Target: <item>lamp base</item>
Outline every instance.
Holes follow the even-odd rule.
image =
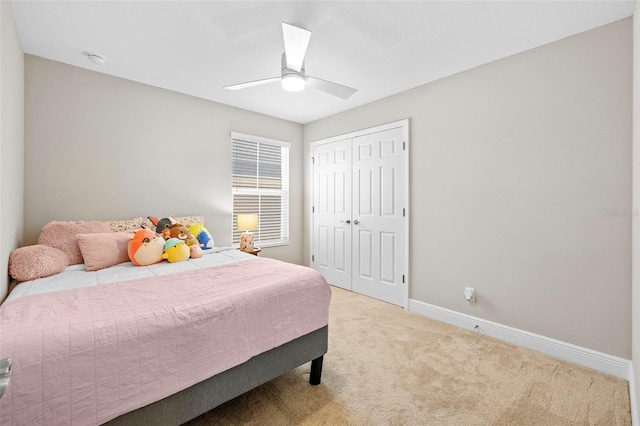
[[[253,234],[248,232],[246,232],[241,234],[240,246],[240,250],[243,251],[252,253],[254,249]]]

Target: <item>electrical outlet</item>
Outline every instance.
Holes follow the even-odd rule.
[[[470,287],[465,287],[464,294],[465,299],[470,302],[472,302],[472,303],[476,301],[476,298],[475,289]]]

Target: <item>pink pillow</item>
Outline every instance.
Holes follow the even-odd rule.
[[[76,237],[77,234],[111,232],[110,227],[105,222],[99,221],[86,222],[80,221],[69,221],[61,222],[53,221],[44,226],[38,239],[38,243],[59,249],[66,253],[69,257],[69,265],[84,263],[82,256]]]
[[[85,265],[87,271],[95,271],[122,263],[130,261],[128,254],[128,244],[134,234],[130,232],[107,232],[105,233],[98,233],[80,234],[76,235],[78,243]]]
[[[15,279],[19,281],[26,281],[49,276],[59,273],[69,265],[69,258],[66,253],[58,249],[44,245],[32,245],[19,248],[13,251],[9,257],[9,274]]]

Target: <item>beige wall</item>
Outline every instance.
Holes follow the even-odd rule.
[[[634,377],[630,379],[630,384],[635,386],[632,390],[631,398],[636,397],[632,402],[632,416],[637,415],[640,404],[640,396],[637,392],[637,386],[640,382],[640,117],[640,64],[635,58],[633,66],[633,190],[632,197],[633,201],[632,230],[632,336],[632,362]],[[633,57],[640,58],[640,0],[635,0],[635,13],[633,17]]]
[[[290,245],[265,249],[263,255],[297,263],[302,262],[302,126],[286,121],[40,58],[26,55],[25,64],[26,93],[25,98],[26,123],[25,140],[25,238],[28,243],[35,242],[43,225],[52,220],[101,220],[153,215],[159,217],[170,215],[203,214],[217,245],[230,245],[232,220],[230,131],[236,131],[291,142]]]
[[[10,2],[0,1],[0,8],[0,186],[1,190],[0,201],[0,261],[7,266],[9,253],[14,249],[22,244],[23,226],[23,189],[24,121],[24,55],[17,34]],[[0,302],[5,298],[8,288],[8,275],[0,273]]]
[[[631,123],[632,19],[628,19],[501,60],[304,126],[305,158],[309,158],[309,142],[404,118],[410,118],[411,159],[410,163],[411,261],[410,274],[410,298],[628,359],[631,355]],[[470,306],[463,298],[464,286],[476,287],[478,303]],[[304,173],[309,193],[309,166]]]

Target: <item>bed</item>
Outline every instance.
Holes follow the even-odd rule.
[[[0,307],[0,359],[12,357],[11,381],[0,401],[0,425],[47,424],[174,425],[181,424],[247,391],[310,361],[310,380],[311,385],[320,383],[323,357],[327,350],[330,289],[323,277],[309,268],[247,254],[231,248],[206,249],[202,258],[175,263],[163,262],[147,266],[135,266],[129,261],[88,272],[87,264],[72,264],[54,275],[18,283]]]

